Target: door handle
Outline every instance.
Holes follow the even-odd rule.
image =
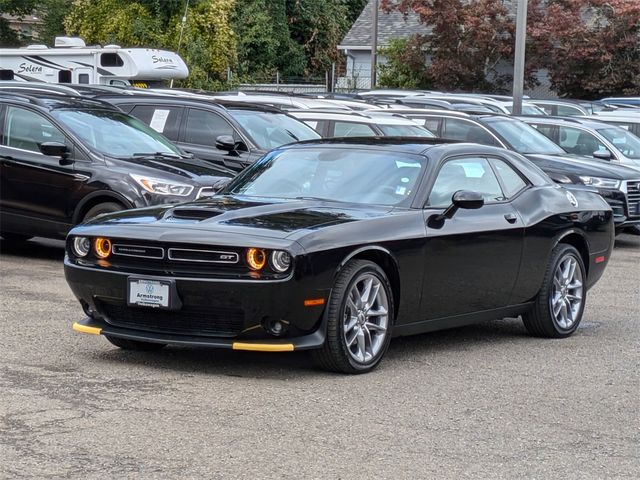
[[[504,215],[504,217],[507,221],[508,222],[512,224],[516,223],[517,219],[517,215],[513,213],[508,213]]]

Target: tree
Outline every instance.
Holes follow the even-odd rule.
[[[75,0],[64,22],[68,34],[81,36],[88,43],[108,44],[113,43],[131,47],[137,46],[169,49],[177,52],[181,28],[184,2],[175,0]],[[183,39],[179,52],[190,70],[189,78],[181,82],[181,86],[204,88],[219,88],[226,79],[227,68],[234,65],[236,58],[235,36],[229,21],[234,8],[234,0],[191,0],[187,16],[188,20],[183,33]]]
[[[414,89],[428,89],[432,87],[427,74],[427,67],[425,62],[424,41],[419,35],[406,38],[399,38],[391,40],[390,45],[385,48],[381,49],[379,53],[387,59],[386,63],[379,66],[380,74],[378,80],[379,85],[383,87]]]
[[[509,60],[513,52],[513,22],[501,0],[402,0],[395,2],[388,0],[382,0],[382,6],[387,10],[397,10],[403,13],[415,12],[421,21],[427,28],[427,33],[414,41],[413,46],[422,49],[427,55],[428,62],[424,72],[425,81],[435,88],[446,89],[483,90],[483,91],[504,89],[509,80],[509,75],[498,71],[500,61]]]
[[[544,5],[537,1],[532,4],[533,11],[544,12],[542,21],[532,22],[530,30],[535,49],[534,53],[548,70],[552,88],[562,96],[591,99],[612,95],[640,95],[640,2],[636,0],[548,0]]]
[[[31,13],[35,5],[35,0],[0,0],[0,14],[4,13],[20,17]],[[19,46],[27,39],[23,38],[21,34],[13,30],[9,26],[9,22],[0,16],[0,47],[8,47]]]
[[[39,30],[39,43],[47,45],[53,45],[55,37],[60,36],[65,34],[64,25],[64,19],[70,12],[73,4],[68,0],[41,0],[38,5],[36,13],[42,20],[42,24]]]
[[[307,73],[314,74],[320,74],[330,68],[332,63],[338,60],[340,55],[337,48],[344,34],[350,26],[347,17],[348,11],[346,6],[341,0],[287,0],[287,12],[290,34],[293,40],[304,48],[307,61]]]

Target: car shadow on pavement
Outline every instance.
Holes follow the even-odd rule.
[[[64,242],[60,240],[37,239],[21,242],[8,242],[0,238],[0,254],[7,255],[25,257],[32,259],[55,260],[63,261],[65,255]]]
[[[640,235],[621,234],[621,235],[616,236],[615,241],[614,249],[640,249]]]
[[[107,350],[101,349],[92,355],[95,361],[117,364],[128,363],[140,367],[179,372],[188,375],[196,375],[227,376],[260,379],[298,380],[319,375],[336,375],[324,371],[315,365],[309,352],[275,353],[240,352],[236,351],[188,347],[170,347],[154,352],[141,352],[123,351],[114,347]],[[393,339],[389,350],[379,369],[384,371],[388,368],[412,368],[414,358],[441,352],[459,352],[491,345],[494,349],[496,343],[511,342],[540,341],[529,336],[520,321],[516,319],[505,319],[431,333]]]

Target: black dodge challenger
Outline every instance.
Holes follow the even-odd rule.
[[[588,190],[568,190],[552,182],[542,171],[514,152],[472,144],[454,144],[422,139],[364,138],[304,141],[274,150],[243,172],[214,197],[176,206],[161,206],[104,215],[71,230],[66,243],[65,277],[87,316],[73,326],[79,332],[104,335],[112,344],[125,349],[152,350],[171,344],[263,351],[312,350],[319,363],[327,369],[350,373],[368,372],[380,362],[392,337],[443,329],[485,320],[521,315],[530,334],[546,337],[567,337],[576,330],[583,314],[587,291],[602,275],[612,250],[614,231],[610,206],[598,195]]]

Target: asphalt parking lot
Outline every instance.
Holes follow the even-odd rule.
[[[122,352],[101,338],[72,332],[70,324],[82,314],[63,278],[61,242],[33,241],[19,247],[0,244],[1,297],[0,306],[0,477],[147,478],[537,478],[638,478],[640,466],[640,237],[620,236],[605,276],[590,293],[582,325],[574,336],[565,340],[545,340],[528,337],[520,321],[510,319],[431,334],[394,340],[380,368],[368,375],[354,377],[331,374],[315,369],[305,354],[273,354],[173,348],[154,353]]]

